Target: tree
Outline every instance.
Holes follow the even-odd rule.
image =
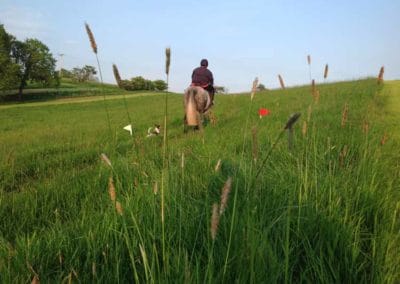
[[[166,82],[162,80],[156,80],[154,81],[153,81],[155,89],[155,90],[162,91],[166,90],[168,86]]]
[[[218,95],[218,93],[226,94],[227,92],[226,88],[222,86],[214,86],[215,91]]]
[[[44,86],[57,85],[59,84],[57,73],[55,70],[55,65],[56,61],[45,44],[36,39],[27,39],[25,42],[15,41],[11,48],[12,57],[19,66],[19,99],[22,100],[22,91],[26,87],[28,80],[42,83]]]
[[[72,79],[73,77],[72,72],[66,69],[62,68],[61,67],[60,73],[60,77],[63,78],[68,78]]]
[[[19,70],[19,65],[12,61],[11,55],[12,47],[15,41],[14,37],[6,32],[3,25],[0,25],[0,90],[4,90],[16,88],[18,86]]]
[[[265,85],[260,83],[257,87],[258,92],[259,91],[263,91],[267,90],[265,86]]]
[[[83,82],[92,81],[97,81],[95,77],[93,76],[97,74],[95,67],[87,65],[86,65],[82,68],[76,67],[71,71],[71,75],[74,81],[81,83]]]
[[[131,79],[132,86],[133,90],[145,90],[146,88],[146,79],[140,76],[139,76]]]

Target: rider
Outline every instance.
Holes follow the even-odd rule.
[[[207,70],[208,64],[208,60],[206,59],[202,59],[200,63],[200,67],[198,67],[193,70],[192,77],[192,86],[199,86],[206,90],[209,93],[211,101],[211,105],[215,104],[213,103],[215,91],[213,84],[214,84],[214,81],[212,72],[208,69]]]

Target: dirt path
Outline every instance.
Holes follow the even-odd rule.
[[[29,107],[46,106],[51,105],[68,104],[83,103],[99,101],[103,100],[103,96],[91,96],[89,97],[83,97],[69,98],[57,99],[52,101],[38,102],[34,102],[20,103],[14,104],[0,105],[0,109],[5,109],[21,107]],[[138,94],[127,94],[125,95],[127,99],[138,97],[147,96],[159,96],[165,93],[140,93]],[[107,95],[106,100],[122,99],[124,95]]]

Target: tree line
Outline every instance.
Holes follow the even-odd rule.
[[[22,92],[29,81],[41,83],[44,86],[59,86],[59,81],[58,75],[55,69],[56,61],[45,44],[36,39],[27,39],[24,41],[19,41],[12,35],[7,33],[3,25],[0,25],[0,90],[19,89],[18,93],[19,99],[22,99]]]
[[[76,67],[71,70],[63,69],[56,71],[56,60],[46,45],[37,39],[27,39],[23,41],[17,40],[16,37],[6,31],[4,25],[0,24],[0,91],[18,89],[18,99],[22,100],[23,90],[27,87],[28,83],[38,83],[44,87],[59,87],[61,78],[69,78],[77,83],[90,82],[97,82],[98,78],[95,76],[97,72],[95,67],[88,65],[81,67]],[[139,76],[126,80],[122,80],[117,84],[120,88],[131,91],[134,90],[155,90],[162,91],[167,89],[167,85],[165,81],[161,80],[156,80],[152,81]]]

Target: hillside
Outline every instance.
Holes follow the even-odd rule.
[[[52,101],[59,99],[81,97],[88,97],[108,95],[113,95],[133,93],[137,93],[138,92],[128,92],[122,89],[118,88],[118,86],[111,84],[102,84],[98,82],[86,82],[78,83],[67,78],[63,78],[60,83],[59,87],[55,87],[45,88],[39,84],[29,84],[23,91],[23,102],[42,101]],[[7,91],[0,91],[0,104],[7,104],[18,101],[18,90],[11,90]]]
[[[148,127],[164,122],[164,94],[128,96],[117,99],[58,104],[38,103],[30,107],[7,106],[0,113],[0,240],[0,283],[28,282],[36,275],[44,282],[157,282],[183,283],[214,282],[238,283],[266,282],[357,283],[383,282],[394,283],[400,281],[400,224],[399,220],[400,196],[398,106],[400,82],[389,82],[378,86],[375,79],[318,85],[319,99],[314,99],[309,86],[256,93],[252,102],[249,95],[217,96],[214,110],[216,124],[210,123],[201,131],[183,134],[182,95],[168,94],[167,162],[163,163],[163,136],[146,138]],[[277,139],[291,114],[301,112],[301,117],[294,126],[292,149],[288,147],[288,133]],[[232,184],[224,212],[212,221],[213,210],[221,207],[221,190],[228,187],[231,178]],[[268,108],[271,114],[259,119],[258,108]],[[123,127],[130,123],[134,126],[133,137]]]

